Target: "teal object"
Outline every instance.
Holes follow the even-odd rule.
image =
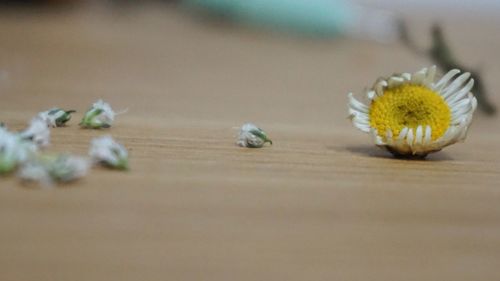
[[[347,27],[353,19],[353,12],[350,5],[346,2],[341,0],[185,0],[181,3],[186,7],[207,12],[211,14],[224,17],[234,22],[246,25],[291,33],[301,34],[306,36],[333,37],[339,35],[345,31]]]

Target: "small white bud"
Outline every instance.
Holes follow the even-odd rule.
[[[267,134],[261,129],[255,125],[251,123],[246,123],[240,128],[239,136],[236,144],[242,147],[257,148],[263,147],[265,143],[269,142],[272,146],[272,140],[268,138]]]
[[[52,109],[42,112],[38,113],[38,117],[46,121],[47,124],[52,127],[60,127],[64,126],[66,122],[68,122],[71,118],[71,114],[77,111],[72,110],[68,110],[68,111],[58,108],[52,108]]]

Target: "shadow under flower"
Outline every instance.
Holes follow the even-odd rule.
[[[405,157],[396,157],[388,151],[384,149],[379,148],[375,146],[363,145],[352,145],[348,146],[330,146],[326,148],[331,149],[341,152],[341,151],[346,151],[358,155],[372,157],[376,158],[391,159],[409,161],[446,161],[453,160],[449,155],[441,151],[427,155],[426,157],[409,158]]]

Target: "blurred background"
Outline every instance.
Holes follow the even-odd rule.
[[[343,103],[347,92],[360,92],[379,76],[406,71],[410,72],[432,64],[442,65],[442,61],[431,52],[442,47],[448,50],[457,66],[474,73],[474,77],[482,83],[476,94],[485,97],[482,108],[486,115],[494,115],[494,105],[498,99],[493,90],[496,76],[500,71],[496,58],[499,2],[491,0],[466,1],[312,0],[209,0],[153,1],[110,0],[106,1],[62,0],[26,0],[22,1],[2,1],[0,8],[0,60],[1,94],[16,110],[29,109],[28,100],[47,106],[63,92],[75,103],[100,97],[121,100],[118,96],[130,99],[119,107],[127,108],[129,103],[134,105],[133,113],[145,117],[157,116],[195,120],[252,119],[258,114],[260,120],[286,124],[292,115],[299,114],[298,123],[330,126],[344,116],[345,112],[328,110],[332,104]],[[440,28],[443,45],[432,37],[432,27]],[[153,99],[159,96],[170,99],[167,104],[151,103],[149,98]],[[293,105],[280,103],[285,98],[294,100]],[[241,106],[241,97],[255,97],[245,100],[248,106]],[[273,110],[256,111],[255,108],[267,108],[272,105]],[[322,110],[308,110],[323,105]],[[182,107],[183,112],[171,113]]]

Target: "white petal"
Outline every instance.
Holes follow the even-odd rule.
[[[355,126],[363,132],[367,132],[365,133],[369,132],[369,131],[371,127],[369,126],[360,124],[360,125]]]
[[[384,88],[388,86],[388,85],[387,81],[383,80],[379,80],[381,81],[376,82],[375,89],[376,94],[379,96],[383,96],[384,92]]]
[[[348,96],[349,100],[349,104],[352,109],[365,113],[368,113],[369,111],[369,110],[368,106],[365,105],[356,99],[354,98],[352,93],[349,93]]]
[[[387,139],[391,139],[393,138],[393,134],[391,129],[387,129],[386,133],[386,137]]]
[[[423,140],[423,130],[421,125],[419,125],[416,130],[415,140],[415,144],[421,144]]]
[[[432,130],[430,126],[428,125],[427,125],[425,130],[424,141],[423,139],[423,144],[429,144],[431,141],[432,134]]]
[[[463,108],[467,108],[471,107],[471,99],[462,99],[462,100],[455,104],[454,107],[451,108],[452,115],[456,112],[463,110]]]
[[[428,70],[426,74],[426,76],[423,82],[423,84],[429,87],[430,87],[433,82],[434,82],[436,71],[436,67],[437,66],[433,65]]]
[[[447,100],[447,101],[451,108],[452,107],[454,103],[458,101],[467,95],[473,87],[474,85],[474,79],[470,79],[468,83],[461,89],[448,97]]]
[[[354,98],[352,93],[348,93],[349,103],[349,107],[348,112],[354,126],[364,132],[369,132],[370,128],[368,112],[369,112],[369,108],[365,105]]]
[[[477,107],[477,100],[470,92],[468,95],[469,97],[472,101],[472,111],[476,111],[475,110]]]
[[[440,92],[448,83],[451,79],[459,73],[460,73],[460,70],[456,69],[452,69],[447,73],[434,85],[433,89],[436,91]]]
[[[350,112],[350,117],[352,122],[355,127],[364,132],[368,133],[370,130],[370,126],[369,121],[365,121],[367,120],[363,117],[359,117],[363,115],[363,113],[355,112]],[[252,135],[253,137],[253,134],[249,134]]]
[[[369,116],[370,115],[363,113],[359,112],[355,111],[357,112],[351,112],[350,111],[351,115],[356,116],[353,118],[353,122],[355,119],[355,121],[363,123],[368,124],[370,123]]]
[[[412,77],[410,73],[402,73],[401,76],[403,78],[407,81],[411,81]]]
[[[408,127],[404,127],[401,131],[398,137],[398,140],[404,140],[406,137],[408,133]]]
[[[367,92],[367,95],[368,99],[373,100],[378,96],[376,95],[375,91],[371,90]]]
[[[461,116],[465,116],[470,115],[473,113],[473,109],[472,104],[471,105],[469,101],[469,103],[456,110],[452,112],[452,119],[455,119]]]
[[[375,128],[371,128],[370,131],[371,134],[376,145],[382,146],[386,145],[386,141],[385,143],[381,136],[379,136],[377,130]]]
[[[376,145],[386,145],[386,144],[381,137],[377,135],[374,140]]]
[[[442,137],[441,137],[433,143],[431,145],[436,148],[440,148],[439,149],[454,143],[458,141],[457,140],[460,134],[462,125],[457,125],[459,126],[450,126],[447,130]]]
[[[452,114],[452,117],[451,124],[457,124],[463,118],[468,116],[472,114],[473,110],[471,105],[467,106],[469,107],[464,107],[460,110]]]
[[[419,71],[414,73],[412,77],[411,82],[414,84],[420,85],[424,83],[423,82],[426,76],[427,70],[427,68],[424,68]]]
[[[405,80],[401,77],[393,76],[388,79],[388,88],[393,88],[398,86],[404,83]]]
[[[441,94],[443,98],[447,99],[447,97],[454,94],[463,84],[470,76],[470,73],[466,72],[467,73],[464,73],[457,78],[449,85],[441,91]]]
[[[412,128],[409,128],[408,133],[406,139],[406,143],[410,146],[414,145],[413,144],[414,139],[413,130]]]
[[[369,127],[371,126],[363,123],[361,123],[354,121],[353,120],[353,125],[357,128],[363,132],[367,133],[370,132],[371,127]]]
[[[391,129],[387,129],[386,134],[386,143],[390,145],[394,143],[393,134]]]

